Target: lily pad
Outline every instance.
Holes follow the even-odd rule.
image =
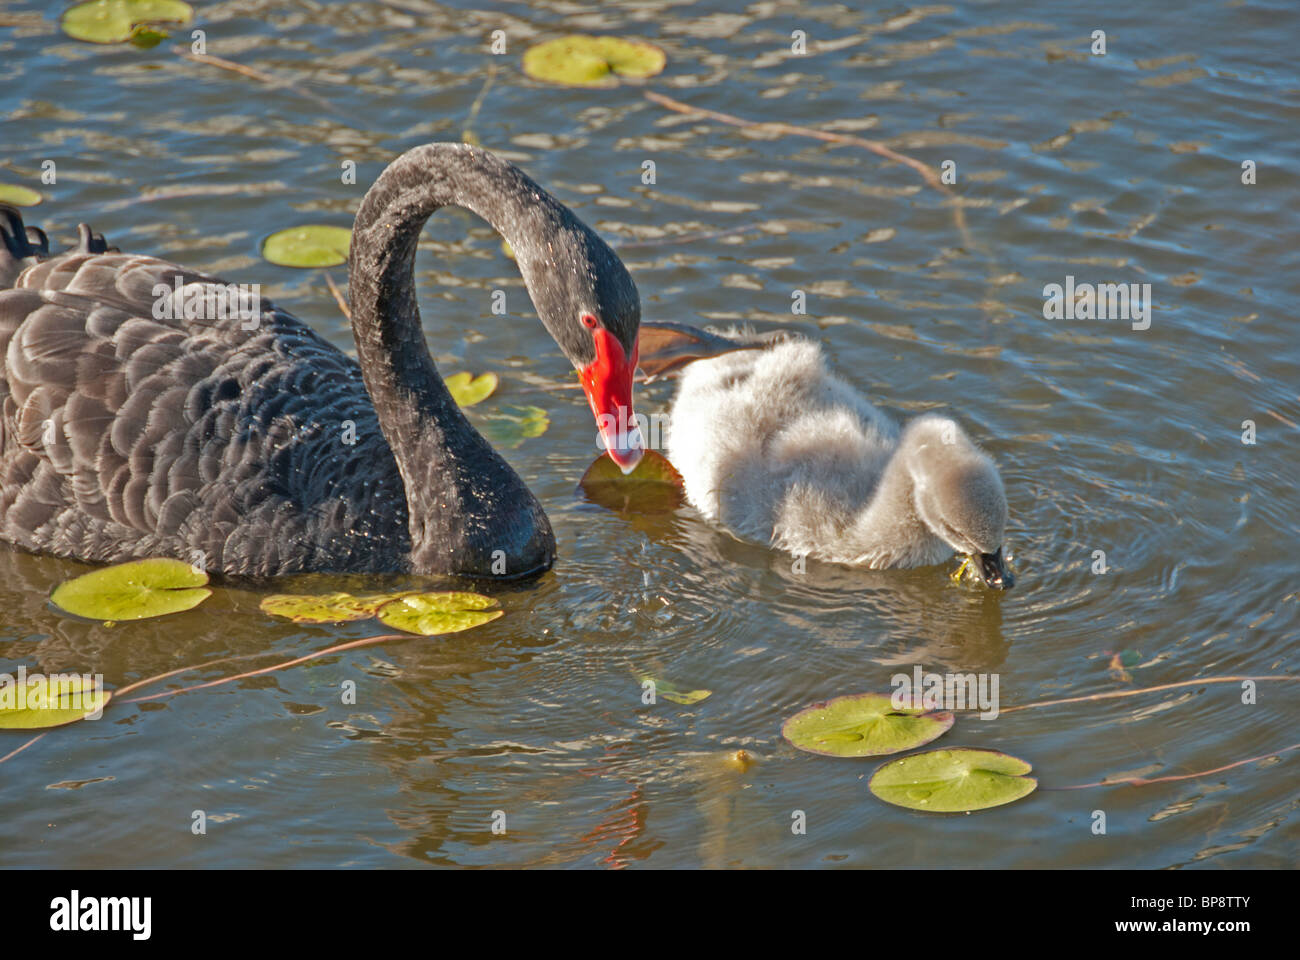
[[[386,625],[405,632],[427,636],[452,633],[470,629],[501,617],[504,612],[495,599],[471,592],[433,592],[409,595],[392,601],[379,609],[378,618]]]
[[[170,35],[166,30],[160,30],[145,26],[137,26],[133,31],[129,39],[132,45],[142,49],[150,49],[156,46]]]
[[[263,598],[259,606],[262,611],[273,616],[283,617],[297,623],[319,624],[344,622],[375,617],[382,606],[417,591],[405,591],[392,593],[357,596],[344,592],[314,595],[275,594]]]
[[[650,43],[626,40],[614,37],[598,37],[583,35],[570,35],[531,46],[523,56],[524,72],[535,79],[569,86],[606,87],[617,85],[618,77],[645,78],[660,74],[666,63],[666,55],[662,49]]]
[[[479,403],[495,391],[499,383],[499,377],[494,373],[485,373],[473,378],[469,372],[459,372],[446,378],[445,383],[458,405],[463,408]]]
[[[69,674],[49,676],[32,676],[22,685],[16,683],[0,684],[0,729],[40,729],[68,724],[99,712],[111,698],[111,692],[102,688],[96,692],[94,681],[85,675]]]
[[[933,741],[951,728],[955,719],[952,712],[930,712],[917,708],[895,708],[888,694],[862,694],[844,696],[811,706],[790,717],[782,727],[783,736],[794,746],[810,753],[839,757],[861,757],[885,755],[911,749]]]
[[[18,206],[34,206],[42,202],[43,198],[39,192],[24,186],[11,184],[0,184],[0,202],[8,203]]]
[[[671,512],[679,507],[684,499],[682,478],[666,457],[654,450],[646,450],[637,466],[630,474],[624,475],[606,452],[591,464],[579,484],[590,501],[619,512],[630,512],[647,514]]]
[[[1037,788],[1038,780],[1025,776],[1033,769],[1029,763],[998,751],[962,748],[930,751],[889,761],[876,770],[867,786],[875,796],[891,804],[919,811],[941,813],[968,812],[1004,805],[1027,796]]]
[[[103,568],[65,582],[54,590],[51,599],[55,606],[69,613],[86,618],[108,621],[139,620],[189,610],[204,601],[213,592],[204,586],[209,581],[206,573],[196,571],[190,564],[170,558],[150,558]]]
[[[148,25],[167,22],[188,23],[193,16],[193,7],[180,0],[93,0],[72,6],[63,15],[60,22],[63,32],[74,39],[95,43],[118,43],[134,39],[137,33],[158,33],[148,29]]]
[[[265,259],[277,265],[306,268],[313,268],[334,266],[347,262],[351,236],[351,229],[325,225],[305,225],[279,231],[267,237],[263,244],[262,254]]]
[[[671,702],[683,705],[693,705],[706,699],[712,695],[713,691],[705,689],[687,690],[682,689],[666,681],[646,676],[641,678],[641,683],[651,682],[655,683],[655,695]]]
[[[548,414],[544,409],[534,406],[523,406],[505,405],[477,424],[481,433],[496,446],[511,449],[519,447],[525,440],[540,436],[546,432],[550,424]]]

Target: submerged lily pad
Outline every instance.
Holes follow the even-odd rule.
[[[876,770],[868,784],[872,794],[889,803],[917,811],[943,813],[967,812],[1004,805],[1027,796],[1037,788],[1037,780],[1026,776],[1033,768],[1029,763],[998,751],[962,748],[930,751],[889,761]]]
[[[31,676],[25,684],[12,683],[0,684],[0,729],[40,729],[68,724],[99,712],[111,698],[111,692],[102,688],[96,691],[92,678],[81,675]]]
[[[666,681],[648,676],[641,677],[641,683],[652,682],[655,686],[655,695],[671,702],[683,705],[693,705],[706,699],[712,695],[713,691],[705,689],[687,690],[682,689]]]
[[[11,184],[0,184],[0,202],[8,203],[18,206],[34,206],[42,202],[43,198],[39,192],[24,186]]]
[[[60,23],[63,32],[74,39],[95,43],[118,43],[134,39],[137,34],[158,33],[149,29],[147,25],[167,22],[186,23],[193,17],[193,7],[180,0],[92,0],[72,6],[62,16]]]
[[[100,569],[65,582],[54,590],[51,599],[56,606],[69,613],[91,619],[113,621],[145,619],[188,610],[203,602],[213,592],[204,586],[208,581],[208,575],[181,561],[167,558],[152,558],[125,563]]]
[[[473,378],[469,372],[459,372],[446,378],[445,383],[459,407],[467,407],[478,403],[490,396],[496,389],[499,383],[499,377],[494,373],[485,373]]]
[[[262,256],[276,265],[307,268],[335,266],[347,262],[351,236],[351,229],[325,225],[305,225],[279,231],[269,236],[263,243]]]
[[[626,40],[614,37],[598,37],[583,35],[570,35],[531,46],[523,56],[524,73],[536,79],[569,86],[606,87],[616,85],[618,77],[645,78],[659,74],[664,68],[667,57],[662,49],[650,43]]]
[[[156,46],[170,35],[166,30],[159,30],[145,26],[137,26],[133,31],[129,39],[132,45],[142,49],[150,49]]]
[[[481,433],[496,446],[511,449],[519,447],[525,440],[540,436],[546,432],[550,424],[548,414],[544,409],[534,406],[523,406],[505,405],[477,424]]]
[[[602,454],[588,469],[579,484],[590,501],[619,512],[631,512],[647,514],[671,512],[681,505],[684,499],[682,478],[666,457],[654,450],[646,450],[637,466],[630,474],[624,475],[607,453]]]
[[[343,622],[374,617],[382,606],[417,591],[404,591],[391,593],[357,596],[344,592],[315,595],[276,594],[262,598],[259,609],[268,614],[289,619],[294,622],[314,624]]]
[[[428,636],[464,631],[496,619],[504,614],[496,599],[470,592],[430,592],[410,595],[394,600],[379,609],[378,618],[386,625],[405,632]]]
[[[914,748],[933,741],[951,728],[955,719],[951,712],[929,712],[916,708],[895,708],[888,694],[860,694],[840,697],[806,708],[788,719],[782,727],[783,736],[795,747],[816,754],[840,757],[861,757],[887,755]]]

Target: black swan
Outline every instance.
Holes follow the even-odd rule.
[[[425,345],[412,274],[418,238],[427,219],[442,206],[461,206],[486,220],[509,242],[540,319],[576,368],[610,454],[627,472],[642,454],[630,406],[641,310],[636,287],[618,256],[573,213],[512,164],[467,144],[437,143],[411,149],[390,164],[365,195],[356,216],[349,262],[350,301],[359,365],[289,314],[217,280],[155,258],[118,253],[83,225],[79,247],[52,257],[42,231],[24,226],[16,209],[0,206],[0,351],[4,357],[0,400],[0,539],[29,550],[100,563],[167,555],[228,575],[263,577],[303,572],[400,572],[514,578],[548,569],[555,558],[555,539],[543,508],[510,466],[469,423],[447,390]],[[183,318],[197,301],[202,318]]]
[[[667,454],[683,478],[687,499],[702,513],[740,534],[800,556],[875,569],[915,567],[943,562],[957,552],[969,555],[978,578],[995,590],[1009,589],[1015,583],[1002,551],[1008,508],[998,468],[952,419],[928,414],[912,420],[902,431],[860,393],[828,370],[820,343],[793,337],[759,344],[741,334],[738,345],[752,348],[738,353],[715,347],[707,356],[686,366],[668,418]]]

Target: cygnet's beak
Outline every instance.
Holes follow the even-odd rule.
[[[1006,565],[1002,546],[994,553],[982,553],[971,557],[972,563],[984,584],[992,589],[1001,590],[1009,589],[1014,586],[1015,580],[1013,575]]]

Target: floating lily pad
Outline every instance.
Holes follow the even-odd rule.
[[[40,729],[68,724],[100,711],[112,696],[109,690],[100,689],[97,693],[93,679],[82,675],[69,674],[50,677],[32,676],[22,686],[16,683],[0,684],[0,729]]]
[[[872,794],[889,803],[917,811],[943,813],[967,812],[1004,805],[1027,796],[1037,788],[1037,780],[1026,776],[1033,768],[1029,763],[998,751],[962,748],[930,751],[889,761],[877,769],[868,784]]]
[[[892,754],[929,743],[950,729],[955,719],[951,712],[929,712],[915,708],[895,709],[888,694],[860,694],[840,697],[806,708],[788,719],[782,727],[783,736],[795,747],[816,754],[840,757],[862,757]]]
[[[546,432],[550,424],[548,414],[544,409],[534,406],[524,406],[504,405],[477,424],[481,433],[496,446],[511,449],[519,447],[525,440],[540,436]]]
[[[324,225],[306,225],[279,231],[267,237],[262,248],[263,257],[274,264],[294,267],[311,268],[335,266],[347,262],[351,236],[350,228]]]
[[[145,619],[192,609],[212,594],[204,585],[209,582],[206,573],[196,571],[190,564],[167,558],[152,558],[125,563],[100,569],[63,583],[53,591],[51,599],[56,606],[69,613],[91,619],[113,621]]]
[[[469,372],[459,372],[446,378],[445,382],[454,399],[460,407],[467,407],[478,403],[490,396],[496,389],[499,383],[499,377],[494,373],[485,373],[473,378]]]
[[[391,593],[357,596],[344,592],[315,595],[276,594],[265,597],[260,603],[260,610],[271,615],[286,618],[298,623],[334,623],[365,619],[376,616],[380,608],[396,599],[413,594],[416,590]]]
[[[70,7],[63,15],[60,22],[63,32],[74,39],[95,43],[119,43],[134,39],[137,34],[158,33],[148,25],[162,23],[188,23],[193,15],[193,8],[187,3],[176,0],[93,0]]]
[[[655,686],[655,695],[671,702],[683,705],[693,705],[706,699],[712,695],[713,691],[705,689],[687,690],[682,689],[666,681],[646,676],[641,678],[641,683],[653,682]]]
[[[378,612],[378,618],[386,625],[405,632],[427,636],[458,632],[469,629],[499,618],[504,613],[495,599],[471,592],[433,592],[408,595],[384,605]]]
[[[646,78],[659,74],[665,68],[666,56],[662,49],[650,43],[626,40],[614,37],[596,37],[584,35],[570,35],[541,43],[529,48],[523,56],[524,72],[536,79],[569,86],[604,87],[616,85],[619,77]]]
[[[630,474],[624,475],[618,465],[605,453],[595,460],[581,479],[580,486],[590,501],[616,511],[649,514],[671,512],[681,505],[684,499],[682,478],[666,457],[654,450],[646,450],[637,466]]]
[[[0,184],[0,202],[8,203],[18,206],[34,206],[42,202],[43,198],[39,192],[24,186],[9,184]]]

